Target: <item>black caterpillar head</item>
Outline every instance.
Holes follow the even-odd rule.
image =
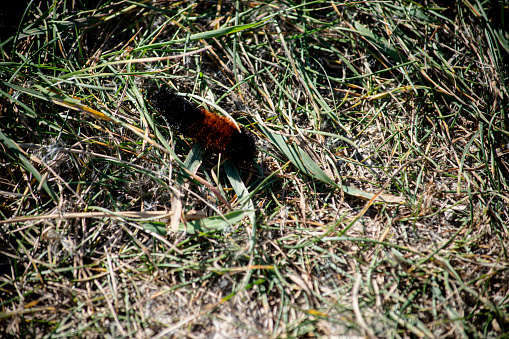
[[[242,127],[241,132],[236,131],[232,136],[230,144],[228,145],[228,149],[227,156],[231,158],[235,162],[244,163],[248,164],[253,162],[255,158],[256,154],[256,148],[254,135]]]

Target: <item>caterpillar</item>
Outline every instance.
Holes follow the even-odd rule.
[[[165,117],[171,127],[185,136],[194,139],[211,152],[220,153],[235,162],[242,163],[248,163],[254,160],[256,151],[254,135],[241,126],[240,132],[234,123],[227,118],[211,112],[203,108],[199,107],[180,96],[172,88],[162,88],[152,95],[151,102],[153,106],[161,115]]]

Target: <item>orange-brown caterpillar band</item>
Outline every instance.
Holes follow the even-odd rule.
[[[177,94],[171,88],[162,88],[152,96],[152,103],[155,109],[166,118],[171,127],[188,137],[195,139],[206,148],[211,151],[222,154],[237,162],[248,162],[253,161],[255,154],[255,143],[253,135],[244,128],[238,130],[233,122],[228,119],[198,107]]]

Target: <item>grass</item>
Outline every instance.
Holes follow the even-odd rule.
[[[29,5],[4,15],[1,40],[0,83],[0,334],[4,337],[138,337],[304,337],[337,338],[341,336],[456,338],[506,337],[509,330],[509,265],[507,249],[509,216],[508,35],[506,2],[387,2],[275,1],[251,2],[95,1],[64,1]],[[229,115],[257,136],[257,160],[251,165],[233,164],[171,130],[150,104],[150,92],[167,85],[208,108]]]

